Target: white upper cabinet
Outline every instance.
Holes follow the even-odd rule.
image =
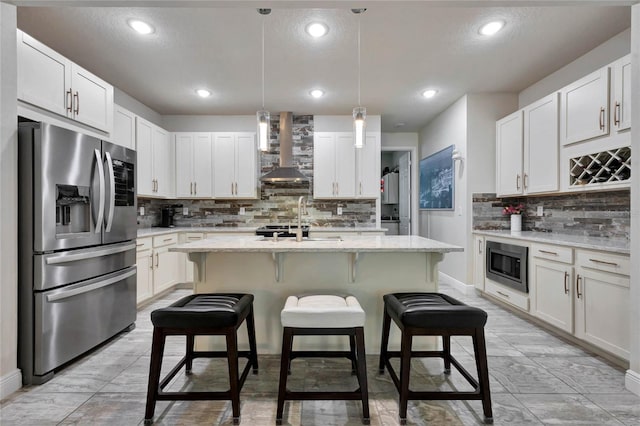
[[[496,191],[498,196],[519,195],[523,193],[523,178],[522,174],[523,156],[523,112],[520,110],[496,122]]]
[[[173,154],[172,145],[169,133],[163,129],[139,117],[136,117],[137,172],[138,196],[145,196],[167,198],[173,197],[175,193],[175,186],[173,168]]]
[[[113,86],[77,65],[22,31],[18,30],[17,35],[17,47],[18,99],[48,111],[77,121],[110,134],[113,129],[113,118],[114,108],[113,104],[114,92]]]
[[[114,129],[112,139],[113,143],[135,150],[136,146],[135,139],[136,135],[135,126],[135,114],[116,104],[114,106]]]
[[[627,55],[612,64],[613,73],[612,78],[612,99],[611,104],[612,118],[612,128],[618,131],[629,129],[631,126],[631,55]]]
[[[257,198],[257,149],[255,139],[255,133],[247,132],[222,132],[213,134],[213,196],[217,198]]]
[[[357,153],[357,162],[356,166],[357,172],[357,179],[356,198],[378,198],[380,195],[380,160],[381,156],[380,143],[380,134],[367,131],[365,144],[361,149],[356,149]]]
[[[561,145],[567,145],[609,134],[609,67],[607,66],[592,73],[561,89],[561,104],[560,139]]]
[[[554,93],[524,108],[524,154],[522,188],[524,194],[551,192],[558,191],[559,187],[559,147],[558,138],[559,110],[558,93]]]
[[[208,198],[212,196],[212,139],[210,133],[175,133],[175,140],[176,182],[176,197],[181,198]]]
[[[314,198],[356,198],[356,150],[353,144],[353,135],[349,132],[315,132],[314,137]]]

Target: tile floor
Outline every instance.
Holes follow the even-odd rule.
[[[547,332],[476,295],[466,296],[444,285],[441,290],[469,304],[485,309],[490,314],[486,330],[495,425],[579,424],[584,425],[640,425],[640,398],[625,390],[623,370]],[[139,312],[136,330],[121,335],[63,370],[44,385],[24,388],[3,401],[0,410],[1,425],[141,425],[144,413],[152,327],[149,316],[151,311],[187,294],[189,290],[177,290]],[[274,425],[279,365],[278,356],[260,356],[260,374],[249,376],[241,395],[242,424],[251,426]],[[360,425],[361,406],[357,401],[307,401],[286,403],[285,409],[286,425]],[[482,423],[481,401],[409,401],[408,425],[474,425]],[[157,402],[155,425],[232,425],[230,403],[222,401],[201,402]],[[351,368],[347,360],[296,359],[292,364],[291,389],[330,389],[334,386],[356,386],[355,377],[341,372]],[[397,394],[387,374],[377,375],[377,356],[369,356],[368,361],[371,425],[397,425]],[[414,360],[411,381],[432,389],[470,389],[455,368],[450,376],[443,375],[440,359]],[[194,361],[194,373],[189,380],[180,372],[171,385],[172,389],[201,388],[205,385],[227,388],[225,360],[201,360]],[[452,338],[452,353],[470,371],[475,372],[471,338]],[[171,368],[183,354],[183,340],[177,338],[167,344],[164,367]]]

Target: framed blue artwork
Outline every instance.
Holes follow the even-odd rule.
[[[454,210],[454,161],[452,157],[454,149],[454,144],[446,148],[420,160],[420,190],[419,205],[420,209],[429,210]]]

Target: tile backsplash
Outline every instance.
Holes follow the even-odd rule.
[[[502,209],[506,206],[511,205],[524,204],[525,208],[522,225],[522,231],[554,232],[554,233],[601,237],[625,240],[630,239],[630,190],[616,190],[607,192],[588,192],[554,195],[500,198],[493,193],[479,193],[473,194],[473,229],[480,230],[507,230],[510,226],[509,217],[502,214]],[[537,216],[537,210],[540,205],[543,210],[543,216]]]
[[[295,222],[297,218],[297,201],[299,196],[306,196],[311,202],[307,215],[303,216],[303,222],[317,226],[348,227],[375,227],[376,217],[376,209],[375,200],[313,200],[313,115],[293,115],[293,164],[310,179],[309,183],[288,183],[284,184],[260,183],[259,200],[163,200],[144,198],[138,198],[138,206],[145,208],[145,216],[138,215],[138,225],[143,228],[160,225],[160,211],[163,206],[169,205],[180,206],[175,208],[174,225],[179,226],[191,226],[195,227],[210,226],[227,227],[260,226],[266,224]],[[269,152],[260,154],[262,175],[271,170],[274,164],[278,164],[280,151],[279,138],[279,115],[272,115],[271,139]],[[342,215],[337,214],[338,207],[342,207]],[[183,215],[183,208],[188,209],[188,215]],[[240,208],[244,208],[244,214],[240,214]]]

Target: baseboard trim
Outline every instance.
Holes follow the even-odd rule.
[[[640,396],[640,373],[634,371],[630,369],[626,371],[625,380],[625,387],[631,392],[639,396]]]
[[[22,386],[22,377],[21,370],[15,368],[15,370],[1,377],[0,378],[0,400],[3,400],[15,392],[19,390]]]
[[[474,293],[475,287],[464,283],[440,271],[438,272],[439,276],[439,282],[445,283],[452,286],[458,291],[459,291],[465,295],[470,295]]]

